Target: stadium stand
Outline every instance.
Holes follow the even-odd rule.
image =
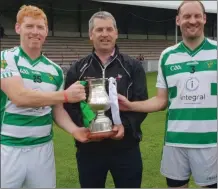
[[[43,52],[53,61],[62,65],[71,63],[73,61],[83,57],[87,55],[92,49],[91,43],[88,38],[76,38],[56,37],[48,37],[48,38],[43,48]],[[123,39],[119,39],[117,43],[119,47],[121,52],[128,54],[135,58],[140,54],[142,54],[146,60],[151,60],[158,59],[161,51],[168,46],[174,43],[174,41],[162,40],[149,40]],[[17,36],[9,36],[6,38],[2,39],[1,49],[5,49],[14,47],[15,45],[19,45],[19,40]]]

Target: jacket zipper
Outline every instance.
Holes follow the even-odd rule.
[[[117,58],[117,54],[103,69],[101,64],[96,58],[96,60],[99,64],[102,70],[102,78],[105,78],[105,71],[108,66],[109,65]]]

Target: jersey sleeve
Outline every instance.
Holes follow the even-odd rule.
[[[1,51],[1,79],[15,76],[21,76],[16,64],[16,62],[15,62],[13,53],[9,51]]]
[[[157,88],[167,88],[166,82],[164,78],[162,69],[161,64],[162,66],[163,53],[162,53],[159,60],[158,65],[158,73],[156,85]]]

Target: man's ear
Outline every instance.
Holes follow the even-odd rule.
[[[92,41],[93,38],[92,31],[89,31],[89,39]]]
[[[176,25],[179,26],[180,26],[180,19],[178,15],[176,17]]]
[[[116,29],[116,41],[118,38],[118,29]]]
[[[48,31],[49,33],[48,25],[46,28],[46,38],[48,35]]]
[[[16,23],[15,26],[15,32],[18,34],[20,34],[20,30],[21,26],[19,23]]]
[[[203,15],[204,23],[205,24],[206,24],[207,18],[206,14]]]

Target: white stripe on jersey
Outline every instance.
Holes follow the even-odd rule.
[[[33,137],[44,137],[50,135],[51,129],[51,125],[39,126],[19,126],[3,124],[2,127],[1,134],[7,136],[16,137],[16,138]]]

